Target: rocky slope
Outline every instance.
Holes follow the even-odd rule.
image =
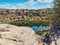
[[[7,24],[0,24],[0,45],[43,45],[42,40],[40,42],[40,38],[39,40],[38,36],[35,35],[35,33],[31,28],[27,27],[20,27]]]

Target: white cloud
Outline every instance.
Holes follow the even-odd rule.
[[[12,9],[16,9],[18,7],[14,6],[11,6]]]
[[[13,9],[11,8],[15,9],[17,7],[12,4],[5,3],[7,4],[0,4],[0,8],[4,8]]]
[[[54,0],[45,0],[45,2],[52,2]]]
[[[19,3],[14,5],[18,7],[16,8],[23,8],[27,6],[25,4],[21,4]]]
[[[42,0],[38,0],[38,2],[42,2]]]
[[[34,0],[29,0],[26,4],[30,5],[31,6],[36,4],[38,2],[34,2]]]
[[[0,5],[0,6],[4,7],[6,5]]]
[[[36,2],[33,0],[29,0],[27,3],[28,5],[33,6],[34,5],[39,3],[37,2],[42,3],[49,3],[53,1],[54,0],[37,0]]]
[[[24,7],[26,5],[22,4],[16,4],[16,6]]]
[[[28,7],[32,8],[36,8],[37,5],[39,5],[37,8],[40,6],[41,7],[43,6],[38,4],[40,3],[44,4],[42,3],[49,3],[53,1],[54,0],[36,0],[38,1],[31,0],[27,1],[29,2],[22,3],[18,3],[14,4],[6,3],[0,4],[0,8],[5,8],[14,9],[18,9],[16,8],[21,9],[30,8]],[[33,7],[34,6],[36,7]]]
[[[29,5],[34,5],[36,3],[32,0],[31,0],[27,3],[29,3]]]
[[[7,3],[5,4],[0,4],[0,8],[6,8],[11,9],[15,9],[20,8],[18,9],[23,8],[26,6],[23,4],[18,3],[20,4],[11,4]]]
[[[5,6],[10,6],[12,4],[6,3]]]
[[[53,1],[54,0],[37,0],[38,2],[43,3],[49,3]]]

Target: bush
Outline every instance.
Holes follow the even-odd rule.
[[[39,31],[35,33],[38,35],[44,35],[44,36],[49,34],[50,30],[42,30],[44,31]]]

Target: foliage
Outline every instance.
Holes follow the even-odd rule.
[[[50,30],[44,30],[36,32],[36,34],[40,35],[44,35],[44,36],[49,34]]]
[[[60,29],[60,0],[54,0],[54,5],[55,3],[54,9],[56,16],[55,20],[54,18],[53,26],[58,29]]]
[[[41,26],[39,25],[45,26],[49,26],[49,23],[44,21],[36,21],[38,20],[34,21],[24,20],[16,20],[18,21],[14,21],[7,23],[10,24],[11,24],[19,26]]]

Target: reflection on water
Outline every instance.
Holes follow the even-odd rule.
[[[31,26],[31,28],[35,31],[46,30],[50,29],[50,27],[48,26]]]

